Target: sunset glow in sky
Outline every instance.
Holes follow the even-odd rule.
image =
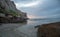
[[[45,16],[39,16],[31,15],[26,16],[29,18],[48,18]]]

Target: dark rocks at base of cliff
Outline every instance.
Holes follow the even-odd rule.
[[[60,37],[60,22],[56,22],[56,23],[44,24],[39,27],[38,26],[37,37]]]
[[[0,14],[0,23],[20,23],[27,22],[27,18],[28,20],[27,16],[26,18],[22,17],[13,16],[10,14],[6,14],[8,15],[1,13]],[[23,15],[22,14],[22,16],[23,16]]]
[[[21,23],[26,22],[28,21],[23,18],[17,18],[19,19],[12,17],[13,18],[4,17],[0,17],[0,23]]]

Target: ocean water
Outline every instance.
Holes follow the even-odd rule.
[[[60,22],[60,18],[46,18],[44,19],[29,19],[27,24],[34,24],[38,25],[50,23],[56,22]]]
[[[48,18],[50,19],[46,18],[48,19],[30,19],[26,21],[28,22],[24,24],[18,23],[7,24],[3,24],[1,27],[0,25],[0,37],[37,37],[37,29],[39,28],[35,28],[35,26],[45,24],[56,22],[60,22],[60,18]],[[17,27],[16,28],[16,26],[17,26]]]

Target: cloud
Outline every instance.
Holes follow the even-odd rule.
[[[25,3],[27,4],[23,3],[16,3],[17,8],[26,7],[33,7],[39,4],[39,1],[34,1],[36,2]]]
[[[41,17],[41,16],[43,17],[44,16],[45,17],[46,16],[46,17],[52,17],[53,18],[53,17],[59,17],[60,15],[59,15],[60,14],[60,0],[14,0],[18,9],[19,9],[25,12],[27,12],[28,13],[28,15],[32,17],[31,15],[33,15],[33,17],[36,17],[37,16],[37,17]],[[29,15],[30,13],[31,15]]]

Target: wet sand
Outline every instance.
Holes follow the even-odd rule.
[[[30,25],[20,24],[2,24],[0,27],[0,37],[36,37],[36,33],[37,31],[35,27],[34,29],[34,25]]]
[[[0,37],[22,37],[20,35],[16,34],[17,33],[13,30],[16,28],[20,27],[22,25],[20,24],[4,24],[0,25]]]

